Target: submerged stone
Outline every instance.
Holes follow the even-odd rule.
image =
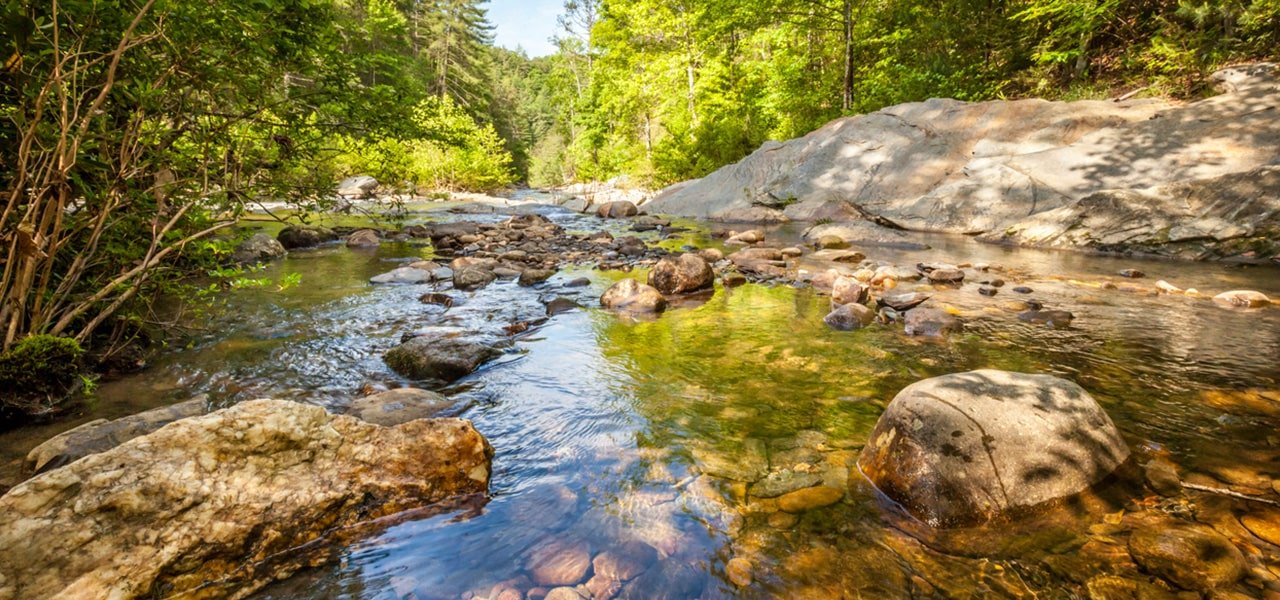
[[[1080,493],[1108,475],[1129,457],[1129,449],[1107,414],[1086,391],[1070,381],[1047,375],[1033,375],[991,370],[981,370],[926,379],[906,387],[897,395],[880,418],[857,464],[874,485],[917,517],[937,527],[985,521],[1014,508],[1028,507]]]
[[[1195,591],[1209,591],[1235,582],[1245,575],[1247,565],[1242,553],[1226,538],[1211,528],[1201,524],[1170,520],[1137,530],[1130,536],[1128,546],[1131,556],[1143,569],[1166,579],[1183,588]]]

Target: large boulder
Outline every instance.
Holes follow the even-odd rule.
[[[177,421],[157,431],[28,480],[0,498],[0,599],[43,598],[244,597],[274,579],[326,560],[329,536],[380,516],[437,503],[456,496],[485,493],[490,475],[492,447],[467,421],[456,419],[416,420],[393,428],[370,424],[351,417],[330,415],[323,408],[277,400],[257,400],[199,417]]]
[[[384,361],[396,372],[411,379],[451,382],[473,372],[481,365],[497,356],[501,352],[482,342],[457,334],[442,332],[433,332],[432,334],[415,337],[388,351],[384,356]]]
[[[634,216],[639,213],[636,205],[629,201],[622,200],[604,203],[599,205],[596,209],[596,215],[602,218],[614,219]]]
[[[207,411],[207,397],[203,395],[187,401],[112,420],[98,419],[84,424],[51,438],[30,451],[26,457],[25,469],[30,472],[39,473],[62,466],[89,455],[106,451],[134,438],[150,433],[174,421],[203,414]]]
[[[238,245],[232,253],[232,261],[238,264],[253,264],[265,262],[284,257],[288,252],[279,241],[267,234],[260,231]]]
[[[664,294],[677,294],[693,292],[713,287],[715,275],[707,261],[695,254],[688,253],[675,257],[663,257],[651,270],[648,277],[648,283]]]
[[[367,198],[372,196],[379,183],[376,179],[370,176],[354,176],[343,180],[338,184],[337,191],[338,195],[349,198],[362,199]]]
[[[631,279],[623,279],[609,288],[601,297],[601,304],[606,308],[641,313],[654,313],[663,311],[667,304],[666,300],[658,289]]]
[[[908,386],[896,396],[879,419],[857,463],[865,475],[879,489],[918,518],[938,527],[987,521],[1011,509],[1023,508],[1075,495],[1103,479],[1129,458],[1130,450],[1106,413],[1086,391],[1070,381],[1047,375],[1033,375],[991,370],[981,370],[926,379]]]
[[[323,227],[307,225],[287,226],[277,234],[277,239],[286,250],[313,247],[325,242],[336,240],[339,236],[331,230]]]
[[[1012,243],[1152,252],[1185,257],[1231,257],[1269,259],[1280,255],[1280,169],[1274,161],[1280,143],[1280,113],[1259,108],[1280,104],[1276,65],[1253,65],[1220,71],[1214,77],[1231,88],[1224,94],[1190,103],[1149,100],[1052,102],[1034,99],[970,103],[942,98],[897,105],[871,113],[834,120],[806,136],[785,142],[770,141],[736,164],[728,165],[696,181],[664,190],[645,207],[648,212],[730,221],[802,221],[871,222],[901,229],[987,235],[987,239]]]

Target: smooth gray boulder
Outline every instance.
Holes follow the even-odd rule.
[[[471,373],[484,363],[499,355],[500,351],[487,344],[456,332],[440,331],[430,331],[411,339],[388,351],[384,356],[384,362],[400,375],[417,380],[435,380],[451,382]]]
[[[377,284],[417,284],[429,282],[434,279],[433,272],[429,270],[408,266],[393,269],[392,271],[375,276],[370,279],[370,283]]]
[[[286,256],[287,252],[283,245],[276,239],[265,233],[259,233],[255,234],[238,245],[231,255],[232,261],[238,264],[253,264],[266,262]]]
[[[309,225],[287,226],[277,234],[277,239],[286,250],[313,247],[325,242],[336,240],[338,237],[336,233],[327,228]]]
[[[375,189],[378,187],[379,183],[376,179],[370,176],[355,176],[344,179],[337,185],[337,192],[339,196],[361,199],[371,197]]]
[[[1106,477],[1129,458],[1130,450],[1107,414],[1083,388],[1070,381],[1048,375],[1021,374],[995,370],[980,370],[931,378],[911,385],[899,392],[878,421],[858,461],[860,469],[876,487],[915,516],[931,525],[944,527],[988,521],[1012,509],[1029,507],[1078,494]]]
[[[662,312],[667,306],[666,300],[656,288],[632,279],[623,279],[611,286],[601,297],[601,303],[603,307],[611,309],[637,313],[655,313]]]
[[[99,419],[88,422],[45,441],[27,454],[24,466],[27,472],[39,473],[69,464],[81,458],[108,450],[136,437],[148,434],[168,424],[181,419],[205,414],[208,409],[208,399],[204,394],[187,401],[112,420]]]
[[[867,228],[868,222],[900,229],[984,235],[988,241],[1112,251],[1140,251],[1187,258],[1280,259],[1280,198],[1276,172],[1280,165],[1275,149],[1280,146],[1280,69],[1270,63],[1228,68],[1213,75],[1227,90],[1218,96],[1184,104],[1155,100],[1050,102],[1036,99],[971,103],[941,99],[892,106],[869,114],[838,119],[805,136],[784,142],[768,142],[744,159],[685,185],[667,188],[645,207],[647,212],[729,221],[834,221],[829,227]],[[835,234],[819,230],[811,239]]]

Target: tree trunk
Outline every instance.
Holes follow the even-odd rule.
[[[847,113],[851,109],[853,100],[853,83],[854,75],[853,52],[853,0],[844,0],[842,14],[843,30],[844,69],[842,91],[842,111]]]

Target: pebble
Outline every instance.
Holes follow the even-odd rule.
[[[1032,288],[1024,286],[1018,286],[1013,288],[1012,287],[1012,291],[1022,294],[1028,294],[1033,293],[1034,290]]]
[[[803,489],[788,493],[778,498],[778,505],[781,510],[790,513],[798,513],[835,504],[844,497],[844,490],[825,486],[818,486]]]
[[[525,568],[539,585],[553,586],[573,585],[582,582],[591,563],[589,548],[585,541],[574,542],[557,540],[536,547],[530,554]]]
[[[726,564],[725,571],[726,575],[730,582],[739,587],[746,587],[750,586],[753,580],[752,575],[752,564],[747,560],[740,557],[735,557]]]

